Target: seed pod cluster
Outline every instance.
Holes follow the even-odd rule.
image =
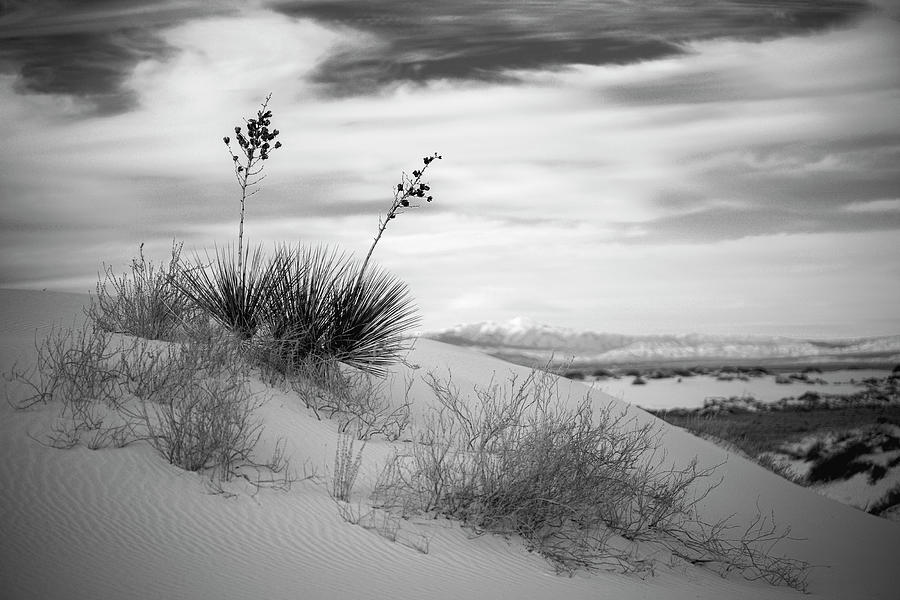
[[[234,126],[235,138],[247,160],[247,166],[236,166],[236,172],[241,173],[252,168],[252,164],[258,160],[267,160],[272,150],[282,147],[282,143],[274,140],[280,133],[278,129],[270,129],[272,112],[267,106],[269,98],[267,97],[261,108],[257,112],[257,117],[246,121],[246,135],[242,130],[241,126]],[[223,139],[231,154],[233,162],[238,163],[239,157],[230,148],[231,137],[226,135]]]

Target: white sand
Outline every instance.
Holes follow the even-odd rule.
[[[798,592],[732,576],[726,579],[700,568],[659,568],[655,575],[643,578],[602,572],[558,577],[547,563],[514,542],[491,536],[473,537],[454,523],[434,521],[402,525],[404,533],[430,537],[428,555],[341,520],[324,487],[312,482],[297,483],[288,491],[264,489],[252,497],[252,487],[233,484],[234,498],[209,493],[204,477],[170,466],[146,444],[94,451],[81,447],[62,451],[37,444],[55,418],[55,405],[17,412],[4,402],[0,406],[0,529],[0,595],[4,598],[208,598],[212,599],[279,598],[538,598],[695,599],[804,597]],[[877,518],[794,485],[749,462],[668,426],[663,440],[670,457],[683,462],[696,455],[705,466],[726,461],[724,482],[704,504],[708,517],[755,514],[757,501],[764,510],[774,509],[779,523],[792,525],[794,535],[806,539],[785,544],[781,551],[819,566],[810,573],[810,597],[842,599],[898,598],[896,560],[900,553],[900,525]],[[33,347],[34,329],[54,319],[69,324],[85,297],[50,293],[0,291],[0,366],[7,372],[13,360],[27,358]],[[288,452],[294,464],[331,465],[336,436],[334,422],[317,421],[289,395],[275,394],[261,411],[267,427],[261,449],[270,448],[279,435],[289,436]],[[525,369],[460,348],[420,339],[408,358],[424,372],[450,370],[461,389]],[[357,496],[363,502],[381,462],[391,449],[383,442],[368,446]],[[417,383],[412,392],[419,411],[429,402],[425,386]],[[580,383],[565,382],[577,401],[586,389]],[[651,417],[632,408],[642,419]]]
[[[676,408],[702,408],[707,398],[751,397],[760,402],[773,403],[788,397],[797,398],[808,392],[823,394],[848,395],[866,390],[861,380],[871,377],[887,377],[891,371],[884,369],[861,369],[830,371],[812,376],[828,382],[828,385],[802,382],[779,384],[775,382],[775,376],[754,377],[746,381],[735,380],[723,381],[712,376],[698,375],[684,378],[646,379],[646,385],[633,385],[633,377],[622,377],[618,379],[605,379],[592,382],[595,389],[649,410],[662,410]]]

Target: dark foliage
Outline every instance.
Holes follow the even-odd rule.
[[[857,442],[849,445],[837,452],[822,459],[813,465],[808,474],[808,481],[813,482],[833,481],[838,479],[845,480],[858,473],[866,472],[871,468],[871,464],[856,459],[870,451],[867,445],[861,442]]]
[[[879,500],[867,508],[868,513],[880,516],[900,504],[900,485],[895,485]]]
[[[336,360],[375,375],[383,375],[387,366],[397,361],[405,346],[404,340],[409,330],[419,322],[415,307],[403,282],[381,269],[371,268],[361,273],[359,265],[342,254],[319,247],[301,249],[280,262],[281,274],[276,277],[267,314],[267,356],[285,371],[312,360],[324,364]],[[282,250],[282,256],[288,256],[288,252]]]
[[[245,251],[241,261],[230,246],[221,251],[217,247],[213,261],[207,256],[207,264],[203,266],[197,258],[195,266],[185,270],[178,284],[180,289],[210,316],[244,339],[249,339],[255,334],[262,323],[284,262],[284,257],[279,253],[271,260],[264,260],[261,248],[257,247],[250,256],[249,246]]]
[[[372,374],[383,374],[386,367],[398,360],[401,353],[406,347],[404,340],[409,330],[419,324],[419,318],[405,283],[382,269],[372,268],[362,272],[353,264],[344,274],[343,280],[332,298],[330,307],[331,331],[325,346],[327,354],[347,364]]]
[[[328,357],[327,347],[332,328],[330,314],[334,298],[348,269],[348,257],[322,246],[314,248],[301,248],[297,251],[281,250],[280,272],[274,279],[270,301],[266,311],[266,325],[268,335],[264,343],[267,362],[284,372],[293,370],[312,361],[323,363]]]

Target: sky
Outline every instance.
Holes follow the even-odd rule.
[[[237,240],[240,194],[222,138],[254,114],[267,93],[282,146],[265,164],[266,178],[246,206],[245,239],[270,251],[278,243],[326,244],[364,257],[399,179],[434,151],[444,156],[426,171],[434,201],[408,211],[390,223],[372,259],[408,284],[421,313],[423,330],[520,316],[555,326],[621,333],[725,333],[827,338],[900,334],[900,2],[896,0],[645,0],[464,0],[422,1],[0,0],[0,287],[92,291],[104,263],[124,272],[142,242],[146,257],[162,262],[176,239],[189,259]]]

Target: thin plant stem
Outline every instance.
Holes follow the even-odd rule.
[[[268,160],[270,151],[281,147],[281,142],[269,145],[280,132],[276,129],[270,131],[268,127],[273,113],[267,108],[272,95],[269,92],[257,113],[257,118],[246,120],[247,136],[242,133],[239,125],[233,129],[244,157],[244,161],[231,149],[229,136],[225,136],[223,140],[233,161],[236,179],[241,190],[237,270],[242,273],[242,247],[244,223],[245,205],[247,199],[256,193],[259,189],[251,189],[260,183],[265,176],[261,175],[264,167],[260,162]]]
[[[379,218],[378,230],[362,264],[358,277],[361,282],[372,255],[377,244],[380,240],[389,222],[405,209],[415,205],[411,204],[411,198],[423,198],[428,202],[432,202],[433,196],[424,194],[431,188],[422,181],[425,171],[434,160],[443,158],[438,154],[434,154],[423,158],[424,166],[419,170],[414,170],[411,178],[403,172],[401,182],[397,184],[394,193],[394,198],[387,214],[384,218]]]

